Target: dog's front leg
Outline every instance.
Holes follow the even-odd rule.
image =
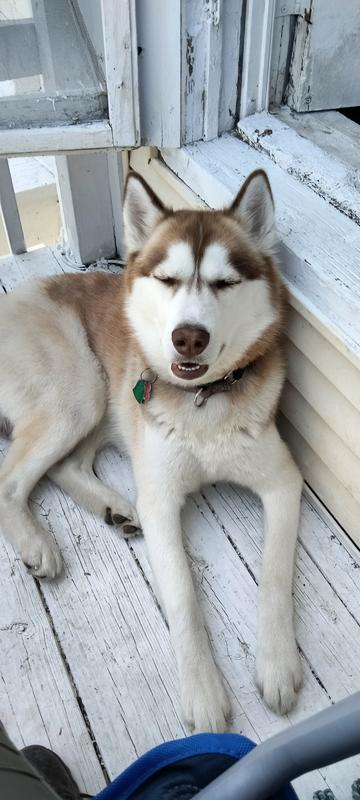
[[[239,458],[240,446],[234,450],[233,466],[227,476],[230,480],[246,485],[259,495],[263,503],[265,530],[262,569],[259,590],[257,660],[257,681],[267,705],[278,713],[287,713],[295,703],[297,691],[301,684],[301,667],[294,632],[292,588],[302,485],[302,478],[285,444],[281,439],[276,428],[273,424],[268,427],[248,451],[248,457]]]
[[[259,495],[263,503],[265,531],[258,618],[257,675],[258,684],[268,705],[278,713],[285,714],[292,708],[296,699],[296,693],[301,685],[301,668],[294,630],[292,588],[302,486],[302,478],[286,446],[280,437],[275,427],[264,435],[264,464],[262,477],[251,486]]]
[[[212,655],[183,545],[180,518],[180,514],[185,494],[180,465],[174,457],[174,453],[166,453],[166,449],[156,446],[148,458],[146,448],[138,465],[134,464],[138,493],[137,507],[160,600],[168,621],[179,672],[182,704],[186,722],[193,731],[224,731],[229,713],[229,705],[222,681]]]

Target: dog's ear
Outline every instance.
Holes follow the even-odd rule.
[[[275,221],[274,203],[270,185],[267,175],[263,170],[257,170],[249,175],[230,207],[230,211],[248,233],[256,246],[257,246],[263,251],[270,254],[273,250],[277,240]]]
[[[154,230],[157,224],[164,218],[166,210],[158,197],[146,183],[140,175],[135,172],[129,172],[127,178],[125,187],[123,212],[124,222],[124,235],[126,247],[129,254],[142,248]]]

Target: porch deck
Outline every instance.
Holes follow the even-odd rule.
[[[145,750],[163,741],[183,736],[175,663],[167,627],[153,590],[151,573],[142,537],[126,542],[102,521],[78,507],[45,479],[34,492],[32,504],[35,515],[51,530],[62,550],[65,567],[61,581],[41,583],[28,576],[11,547],[0,538],[0,581],[2,589],[0,608],[0,716],[16,746],[39,742],[53,748],[69,764],[84,791],[94,794]],[[262,518],[260,505],[250,494],[232,486],[212,486],[188,500],[183,520],[186,545],[213,646],[233,704],[232,730],[259,741],[357,690],[360,685],[360,553],[310,492],[304,492],[295,581],[296,630],[304,669],[304,685],[296,708],[286,719],[275,716],[263,705],[254,682],[255,662],[257,583],[261,558]],[[59,273],[66,268],[58,249],[46,249],[0,260],[0,290],[9,291],[29,276]],[[360,776],[360,757],[303,777],[294,783],[301,800],[311,800],[313,791],[330,787],[338,800],[349,800],[351,782]],[[97,469],[105,479],[133,497],[134,490],[128,462],[112,449],[101,455]],[[0,440],[0,458],[7,443]]]

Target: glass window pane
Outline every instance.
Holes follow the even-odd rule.
[[[0,128],[33,127],[86,122],[107,117],[107,103],[106,88],[93,47],[89,44],[89,40],[79,8],[75,0],[0,0]]]

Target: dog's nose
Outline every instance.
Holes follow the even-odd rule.
[[[172,341],[175,348],[179,354],[189,359],[199,355],[204,351],[208,344],[210,339],[210,336],[206,329],[190,325],[186,325],[175,329],[172,334]]]

